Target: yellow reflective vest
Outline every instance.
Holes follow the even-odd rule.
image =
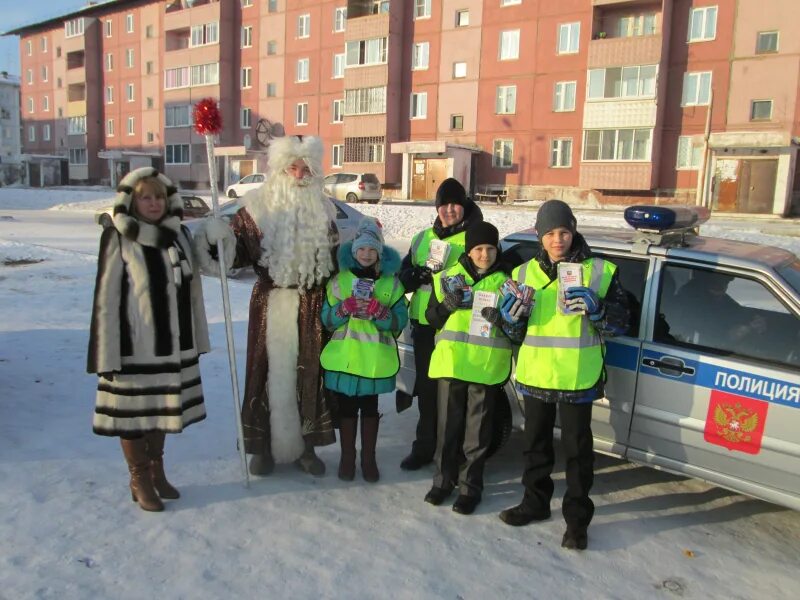
[[[523,384],[540,388],[571,391],[588,389],[595,385],[601,376],[603,365],[603,342],[587,316],[582,314],[568,315],[562,314],[557,307],[558,281],[550,283],[550,279],[542,270],[536,260],[532,259],[516,268],[511,275],[516,281],[532,286],[535,290],[534,303],[524,341],[519,351],[516,368],[516,380]],[[617,266],[612,263],[598,258],[590,258],[582,262],[583,281],[603,299],[606,294]]]
[[[488,337],[470,334],[470,326],[472,318],[472,308],[457,310],[450,315],[442,329],[438,331],[435,337],[435,345],[429,368],[429,378],[453,378],[473,383],[491,385],[504,383],[510,376],[512,352],[510,340],[494,325],[490,325]],[[485,291],[497,294],[498,302],[500,298],[500,288],[507,278],[506,274],[498,271],[487,276],[475,283],[460,263],[436,275],[433,280],[435,297],[441,302],[445,296],[442,287],[442,278],[462,274],[474,292]]]
[[[345,373],[371,379],[380,379],[395,376],[400,366],[397,346],[395,338],[400,332],[383,331],[378,329],[373,320],[351,316],[346,322],[334,331],[331,339],[323,349],[320,359],[322,367],[329,371]],[[382,304],[391,308],[397,302],[404,299],[404,288],[396,276],[383,276],[376,280],[372,296]],[[352,296],[353,283],[357,278],[350,270],[338,272],[328,283],[326,289],[328,303],[333,306]]]
[[[438,238],[432,227],[416,234],[412,239],[410,251],[412,264],[416,266],[425,266],[431,241]],[[417,321],[422,324],[428,325],[425,313],[432,289],[431,284],[425,284],[413,293],[409,311],[409,318]],[[465,251],[465,232],[463,231],[441,240],[450,244],[450,250],[443,271],[457,264],[459,258]]]

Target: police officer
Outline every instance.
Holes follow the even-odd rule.
[[[550,518],[550,503],[554,489],[551,476],[554,465],[553,431],[557,405],[560,416],[561,442],[566,464],[566,489],[561,510],[567,526],[561,546],[572,549],[586,549],[588,541],[587,532],[595,507],[588,495],[593,482],[593,438],[591,428],[592,402],[604,396],[604,365],[603,336],[620,335],[627,331],[630,320],[627,295],[619,283],[616,266],[612,263],[593,256],[583,237],[576,231],[576,220],[569,206],[560,200],[549,200],[538,210],[535,228],[541,242],[541,248],[536,257],[514,269],[512,276],[516,281],[534,287],[534,303],[523,334],[516,369],[517,387],[524,397],[525,413],[525,465],[522,480],[525,491],[521,504],[500,512],[500,519],[514,527]],[[576,312],[565,314],[558,306],[558,265],[563,262],[580,263],[584,285],[565,290],[566,307]],[[507,295],[501,310],[484,309],[485,316],[491,320],[501,319],[511,323],[519,322],[518,301]]]
[[[437,411],[437,384],[427,376],[434,343],[435,329],[429,325],[425,313],[432,290],[432,274],[456,265],[465,248],[465,230],[472,224],[483,220],[481,209],[466,194],[464,187],[455,178],[448,178],[442,182],[437,190],[435,202],[437,217],[432,227],[417,233],[412,239],[410,250],[403,260],[398,277],[408,293],[413,292],[409,309],[409,314],[415,355],[416,381],[414,392],[418,399],[419,417],[411,453],[400,462],[403,470],[416,470],[432,461],[436,445]],[[441,248],[446,248],[444,260],[439,260],[443,255]],[[439,241],[447,245],[442,246]]]

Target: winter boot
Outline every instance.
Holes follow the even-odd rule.
[[[264,453],[252,455],[249,464],[249,473],[256,476],[268,476],[274,471],[275,463],[271,453],[269,449],[266,449]]]
[[[180,497],[180,493],[175,487],[170,484],[165,475],[163,463],[163,453],[166,435],[164,432],[152,432],[145,435],[145,439],[147,446],[147,454],[150,460],[151,475],[154,486],[159,496],[165,499],[176,499]]]
[[[164,506],[157,494],[153,484],[149,459],[147,455],[145,438],[121,439],[121,445],[130,473],[130,487],[132,500],[138,503],[143,510],[157,512],[164,510]]]
[[[539,508],[535,508],[523,502],[518,505],[504,510],[499,513],[499,518],[507,524],[516,527],[523,526],[535,521],[542,521],[550,518],[551,512],[549,507]]]
[[[353,481],[355,474],[356,444],[357,418],[341,418],[339,430],[341,449],[341,455],[338,472],[339,479],[346,481]]]
[[[326,470],[324,462],[316,456],[313,444],[307,441],[305,443],[305,448],[300,458],[295,461],[296,466],[303,471],[310,474],[315,477],[320,477],[324,475]]]
[[[588,545],[587,527],[573,526],[568,525],[562,539],[562,547],[569,549],[581,550],[585,550]]]
[[[372,483],[378,481],[380,476],[376,460],[376,448],[379,423],[379,416],[374,416],[364,417],[362,414],[361,421],[361,462],[362,474],[365,481]]]

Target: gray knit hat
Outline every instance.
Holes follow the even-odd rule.
[[[384,241],[380,225],[374,218],[368,217],[364,217],[359,224],[357,232],[352,244],[352,253],[354,257],[358,248],[372,248],[376,250],[380,256],[383,248]]]
[[[570,207],[564,202],[560,200],[549,200],[542,204],[537,213],[535,229],[540,238],[554,229],[561,227],[566,228],[575,234],[577,226],[577,221]]]

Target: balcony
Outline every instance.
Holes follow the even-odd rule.
[[[638,64],[657,64],[661,63],[663,35],[658,35],[626,37],[618,37],[590,40],[588,50],[588,68],[592,68]]]
[[[587,188],[605,190],[619,190],[642,191],[654,189],[654,168],[652,162],[604,162],[582,162],[580,168],[580,177],[579,186]]]
[[[646,0],[592,0],[592,6],[599,6],[622,5],[633,5],[631,6],[640,5],[647,2]]]
[[[186,0],[181,1],[176,0],[171,3],[168,2],[165,6],[164,23],[164,31],[167,32],[174,30],[185,29],[189,29],[191,25],[196,24],[221,21],[222,5],[218,0],[206,1],[196,0],[193,2]],[[229,14],[231,9],[226,9]]]

